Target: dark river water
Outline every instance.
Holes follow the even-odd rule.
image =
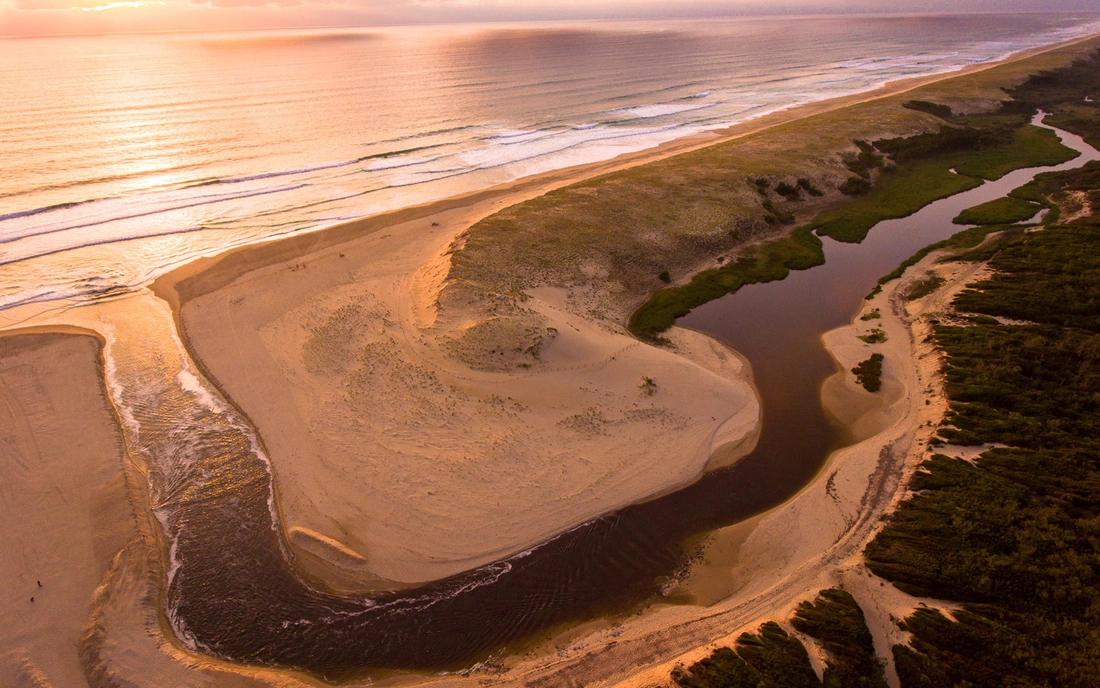
[[[820,404],[820,385],[838,368],[822,346],[821,334],[850,321],[877,280],[919,249],[959,230],[950,221],[962,209],[1002,196],[1043,170],[1025,170],[929,206],[909,218],[880,223],[860,245],[824,240],[827,263],[778,282],[752,286],[699,308],[680,323],[708,333],[736,348],[750,360],[763,405],[763,429],[758,448],[734,466],[708,474],[686,489],[602,516],[519,555],[419,588],[369,597],[338,596],[319,591],[296,577],[288,563],[274,515],[270,472],[251,428],[223,402],[203,390],[186,362],[168,391],[161,382],[128,377],[128,371],[150,368],[150,347],[120,346],[114,370],[108,370],[135,447],[157,468],[150,476],[152,502],[170,546],[166,604],[168,617],[180,638],[192,648],[239,662],[300,669],[328,679],[346,678],[377,669],[442,670],[463,668],[556,626],[629,609],[658,595],[667,578],[685,563],[693,539],[785,502],[817,474],[831,450],[845,443],[845,430],[831,425]],[[1059,131],[1066,144],[1085,153],[1066,167],[1077,167],[1100,156],[1079,138]],[[164,371],[180,365],[165,354]]]

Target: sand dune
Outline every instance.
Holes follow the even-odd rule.
[[[609,510],[679,487],[697,478],[720,447],[751,448],[760,409],[741,359],[696,332],[677,331],[673,351],[649,346],[571,311],[564,290],[540,289],[506,306],[533,323],[520,332],[489,319],[466,319],[462,308],[438,309],[437,300],[453,236],[466,227],[468,211],[398,225],[301,259],[299,264],[260,267],[221,289],[184,302],[180,319],[188,341],[206,371],[256,424],[273,462],[280,508],[301,566],[339,589],[406,584],[440,578],[514,553]]]

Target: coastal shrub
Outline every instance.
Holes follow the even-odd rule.
[[[791,201],[795,201],[801,199],[801,194],[800,187],[796,185],[792,185],[786,182],[780,182],[775,188],[775,192]]]
[[[682,688],[884,688],[883,663],[875,657],[872,637],[866,625],[864,614],[851,595],[839,588],[821,591],[814,602],[802,602],[791,623],[799,631],[819,641],[826,655],[826,666],[822,681],[817,678],[804,645],[773,622],[764,623],[756,634],[742,633],[733,648],[720,647],[706,658],[686,668],[678,667],[672,673],[673,684]]]
[[[853,142],[858,147],[858,153],[850,153],[843,156],[843,160],[850,171],[865,179],[869,179],[873,170],[883,167],[885,162],[883,156],[876,152],[875,146],[865,141],[857,140]]]
[[[857,176],[851,177],[837,188],[842,193],[849,196],[859,196],[864,195],[870,192],[872,188],[872,184],[867,179]]]
[[[949,617],[936,609],[917,609],[901,626],[913,636],[909,644],[892,648],[902,688],[937,685],[1082,687],[1100,685],[1100,520],[1100,312],[1100,219],[1094,214],[1071,225],[1055,225],[1042,232],[1012,234],[992,257],[993,276],[959,295],[955,307],[975,315],[965,327],[935,324],[933,337],[945,354],[946,390],[950,405],[940,442],[1009,445],[987,451],[972,462],[937,455],[925,462],[911,480],[912,497],[903,502],[885,527],[866,548],[867,566],[908,593],[962,603]],[[1091,177],[1088,171],[1044,175],[1032,189],[1054,194]],[[1000,325],[990,315],[1032,322],[1028,325]]]
[[[1095,248],[1100,245],[1100,228],[1092,224],[1076,226],[1071,230],[1064,227],[1051,228],[1047,231],[1020,235],[1000,249],[990,264],[998,273],[978,289],[966,289],[956,297],[955,306],[962,311],[1100,333],[1100,253]],[[1051,308],[1052,302],[1057,303],[1057,308]]]
[[[928,113],[946,120],[952,118],[952,109],[946,105],[920,100],[911,100],[903,103],[903,107],[913,110]]]
[[[672,681],[681,688],[821,688],[822,685],[812,667],[806,649],[798,639],[788,634],[775,622],[767,622],[761,626],[757,634],[744,633],[738,638],[735,649],[722,647],[716,650],[708,657],[686,668],[677,668],[672,673]]]
[[[799,178],[797,181],[798,186],[804,190],[810,195],[814,197],[819,197],[824,195],[824,192],[817,187],[807,178]]]
[[[659,273],[658,277],[662,282],[669,283],[671,282],[671,278],[670,274],[668,270],[664,270]]]
[[[868,321],[880,319],[881,315],[880,311],[876,308],[860,317],[861,321]]]
[[[953,219],[954,224],[967,225],[994,225],[1013,224],[1030,220],[1041,210],[1042,206],[1034,202],[1012,197],[1004,197],[966,209]]]
[[[764,200],[761,206],[769,213],[776,218],[777,221],[783,224],[790,224],[794,222],[795,218],[793,214],[777,208],[772,202],[771,200]]]
[[[820,592],[815,602],[804,602],[800,604],[791,623],[796,630],[818,640],[826,655],[826,666],[823,677],[823,685],[828,688],[886,688],[887,684],[884,677],[884,662],[876,656],[872,636],[867,626],[863,611],[849,593],[841,589],[829,589]]]
[[[1059,116],[1065,113],[1081,113],[1081,119],[1087,122],[1090,128],[1100,126],[1100,119],[1096,115],[1098,105],[1095,101],[1100,91],[1100,51],[1094,51],[1090,56],[1058,70],[1045,71],[1033,76],[1015,88],[1007,89],[1007,93],[1012,99],[1008,105],[1014,110],[1029,115],[1041,109]],[[1084,100],[1091,96],[1092,104]]]
[[[885,332],[880,328],[873,328],[868,334],[860,336],[858,338],[868,344],[876,344],[885,342],[887,339]]]
[[[855,374],[858,383],[864,387],[868,392],[874,393],[880,390],[881,386],[881,378],[884,358],[883,354],[875,353],[869,358],[860,363],[850,371]]]

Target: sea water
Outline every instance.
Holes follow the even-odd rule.
[[[67,306],[137,288],[173,266],[243,244],[309,230],[566,166],[603,160],[803,103],[864,91],[896,79],[953,70],[1001,58],[1015,51],[1100,31],[1100,16],[1080,14],[770,18],[667,22],[542,23],[224,33],[0,39],[0,204],[0,310],[27,303],[58,301]]]

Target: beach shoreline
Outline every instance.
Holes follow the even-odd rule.
[[[290,271],[287,262],[305,262],[304,274],[325,266],[313,263],[339,264],[346,258],[339,255],[357,242],[370,244],[359,248],[368,253],[378,249],[382,233],[404,231],[406,238],[432,231],[431,223],[440,220],[441,234],[452,233],[451,241],[441,235],[433,239],[426,254],[437,259],[453,239],[467,226],[499,209],[574,182],[752,134],[793,121],[867,101],[897,95],[917,87],[960,76],[964,71],[919,78],[903,89],[898,81],[879,91],[802,106],[747,123],[735,133],[697,135],[664,146],[603,163],[555,171],[470,194],[286,238],[245,246],[183,266],[155,280],[151,291],[171,305],[172,315],[192,359],[229,402],[245,413],[214,372],[206,367],[184,321],[183,310],[206,296],[233,289],[235,284],[245,291],[256,288],[256,275],[266,270],[273,272]],[[766,577],[757,578],[756,604],[744,605],[745,590],[711,608],[685,607],[662,607],[628,622],[628,630],[603,631],[585,636],[567,650],[564,657],[517,658],[500,684],[534,681],[548,685],[558,683],[572,674],[595,680],[614,675],[624,679],[621,685],[640,685],[660,679],[674,663],[704,654],[714,642],[730,638],[757,620],[798,602],[793,589],[807,580],[780,566]],[[281,525],[290,532],[289,541],[303,559],[311,553],[308,547],[322,543],[312,555],[317,561],[304,565],[304,572],[311,580],[345,592],[392,586],[394,579],[370,580],[374,573],[336,546],[325,547],[325,539],[342,547],[341,541],[304,526],[296,526],[284,520]],[[776,560],[774,529],[793,504],[816,492],[826,472],[841,464],[865,471],[878,459],[864,447],[859,459],[832,456],[826,469],[790,501],[755,520],[750,533],[736,532],[738,567],[751,560],[756,570]],[[689,367],[705,371],[700,374],[718,386],[737,390],[736,398],[745,400],[745,389],[751,390],[751,377],[736,353],[726,352],[726,357],[710,343],[682,331],[673,334],[682,350],[695,351]],[[884,432],[883,423],[894,429],[907,418],[887,414],[886,420],[866,421],[869,412],[861,406],[856,412],[840,410],[841,399],[860,399],[860,391],[837,379],[828,395],[837,418],[854,418],[853,423],[865,422],[860,448]],[[711,442],[708,458],[694,463],[695,470],[681,479],[690,482],[709,469],[714,450],[720,446],[740,443],[745,451],[751,450],[752,432],[759,427],[758,417],[754,423],[739,423],[729,442]],[[258,672],[240,668],[257,685],[298,685],[300,680],[287,672]],[[175,648],[171,663],[179,663],[177,676],[184,676],[194,667],[208,667],[218,663],[194,656]],[[1062,47],[1095,39],[1090,37],[1016,54],[1004,62],[979,65],[972,71],[981,71]],[[628,669],[628,662],[675,655],[676,659],[635,675],[638,671]],[[405,303],[408,318],[431,318],[431,304]],[[515,550],[516,545],[484,554],[481,559],[456,560],[461,567]],[[487,679],[483,673],[470,677],[443,677],[436,680],[448,684]],[[804,505],[798,508],[797,519],[816,517],[821,509]],[[700,647],[677,655],[670,649],[694,642]],[[295,543],[295,533],[305,531],[319,536],[306,535],[307,547]],[[645,501],[683,485],[677,484],[634,501]],[[157,652],[166,653],[175,640],[160,641]],[[807,547],[820,546],[823,541],[819,536],[801,543]],[[413,270],[418,279],[430,282],[434,275]],[[139,556],[127,565],[138,571],[143,565]],[[902,358],[917,362],[921,352],[912,351]],[[842,350],[843,344],[828,338],[831,350]],[[221,666],[226,678],[237,671],[231,666]],[[885,291],[883,298],[892,299],[899,287]],[[782,589],[768,592],[765,578]],[[348,547],[348,551],[369,562],[355,547]],[[454,560],[431,574],[454,568]],[[611,346],[607,355],[614,357],[622,349]],[[913,405],[926,398],[916,393],[911,401]],[[583,663],[588,669],[577,674],[572,670]],[[737,631],[729,631],[733,618],[738,620]],[[213,346],[227,346],[227,340],[213,341]],[[611,662],[600,670],[594,666],[600,661]],[[401,682],[424,680],[428,677],[405,678]],[[890,404],[886,403],[872,413],[882,413]],[[662,359],[659,365],[673,365],[675,361]],[[814,585],[832,578],[813,578]],[[263,436],[265,424],[254,424]],[[645,365],[658,365],[656,361],[646,358]],[[837,357],[845,367],[849,357]],[[897,381],[899,372],[894,371],[890,379]],[[683,632],[683,638],[674,639],[675,632]],[[657,384],[662,385],[663,376],[657,375]],[[845,583],[856,573],[846,573]],[[345,564],[333,562],[345,556]],[[917,432],[906,425],[907,434]],[[593,658],[583,661],[578,658],[589,655]],[[280,495],[280,512],[285,507]],[[756,575],[742,571],[747,578]],[[899,342],[910,337],[897,336]],[[910,408],[909,415],[920,413]],[[611,649],[621,643],[622,649]]]

